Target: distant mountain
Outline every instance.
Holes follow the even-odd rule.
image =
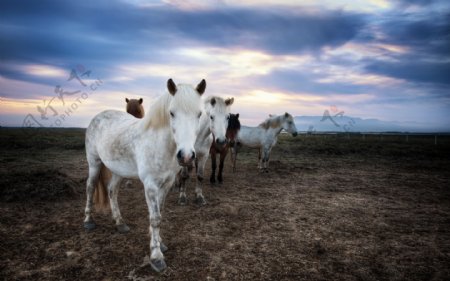
[[[432,132],[450,132],[450,126],[438,126],[430,124],[414,122],[383,121],[376,119],[365,119],[347,116],[331,116],[300,116],[294,117],[294,121],[298,130],[303,131],[330,132],[417,132],[421,133]]]

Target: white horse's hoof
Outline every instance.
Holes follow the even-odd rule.
[[[95,230],[96,225],[94,221],[87,221],[89,222],[84,222],[84,228],[89,231],[93,230],[94,228]]]
[[[202,206],[206,205],[206,200],[202,197],[196,197],[195,202],[196,204]]]
[[[157,272],[159,273],[163,271],[168,267],[163,259],[160,260],[151,260],[150,263],[151,267]]]
[[[164,243],[160,242],[160,249],[162,253],[165,253],[168,249],[168,248]]]
[[[187,205],[187,199],[184,195],[183,197],[179,197],[178,202],[179,205],[183,206]]]
[[[116,228],[120,234],[121,233],[124,234],[129,232],[130,230],[130,228],[124,223],[125,224],[117,225]]]

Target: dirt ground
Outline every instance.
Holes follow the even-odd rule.
[[[135,181],[130,185],[123,184],[119,196],[122,215],[132,230],[127,234],[118,234],[109,214],[93,213],[98,226],[93,232],[86,232],[83,227],[87,166],[84,154],[84,131],[80,129],[27,131],[0,128],[0,280],[450,280],[450,138],[441,137],[435,146],[433,138],[410,136],[407,143],[403,137],[352,136],[282,136],[272,155],[269,173],[259,173],[256,167],[257,150],[243,149],[238,157],[238,171],[232,174],[230,162],[226,161],[223,185],[205,185],[204,194],[208,204],[202,207],[194,205],[193,187],[188,189],[190,201],[186,207],[177,205],[177,192],[170,192],[164,208],[161,234],[169,250],[164,254],[168,269],[160,274],[153,272],[148,262],[149,249],[148,214],[141,184]],[[207,175],[211,172],[208,161]]]

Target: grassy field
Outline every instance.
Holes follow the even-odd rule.
[[[226,162],[223,185],[205,185],[204,192],[208,204],[200,208],[193,203],[193,188],[188,189],[189,205],[177,206],[177,192],[169,193],[163,214],[162,236],[169,248],[166,254],[167,270],[161,274],[154,273],[149,266],[148,213],[141,184],[135,180],[132,185],[123,184],[119,197],[122,214],[132,231],[125,235],[117,233],[109,214],[94,213],[98,228],[86,233],[82,226],[85,198],[84,192],[87,166],[84,154],[84,129],[45,129],[34,131],[0,128],[0,280],[450,280],[450,136],[439,136],[436,146],[434,136],[403,136],[356,135],[301,135],[295,138],[283,134],[272,152],[268,174],[257,171],[257,151],[243,148],[238,156],[237,172],[232,174],[229,158]],[[208,161],[206,175],[211,171]]]

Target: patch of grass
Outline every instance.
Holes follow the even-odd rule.
[[[80,150],[84,149],[85,129],[75,128],[56,129],[48,128],[0,128],[0,145],[1,149],[50,149],[55,148],[59,149]]]

